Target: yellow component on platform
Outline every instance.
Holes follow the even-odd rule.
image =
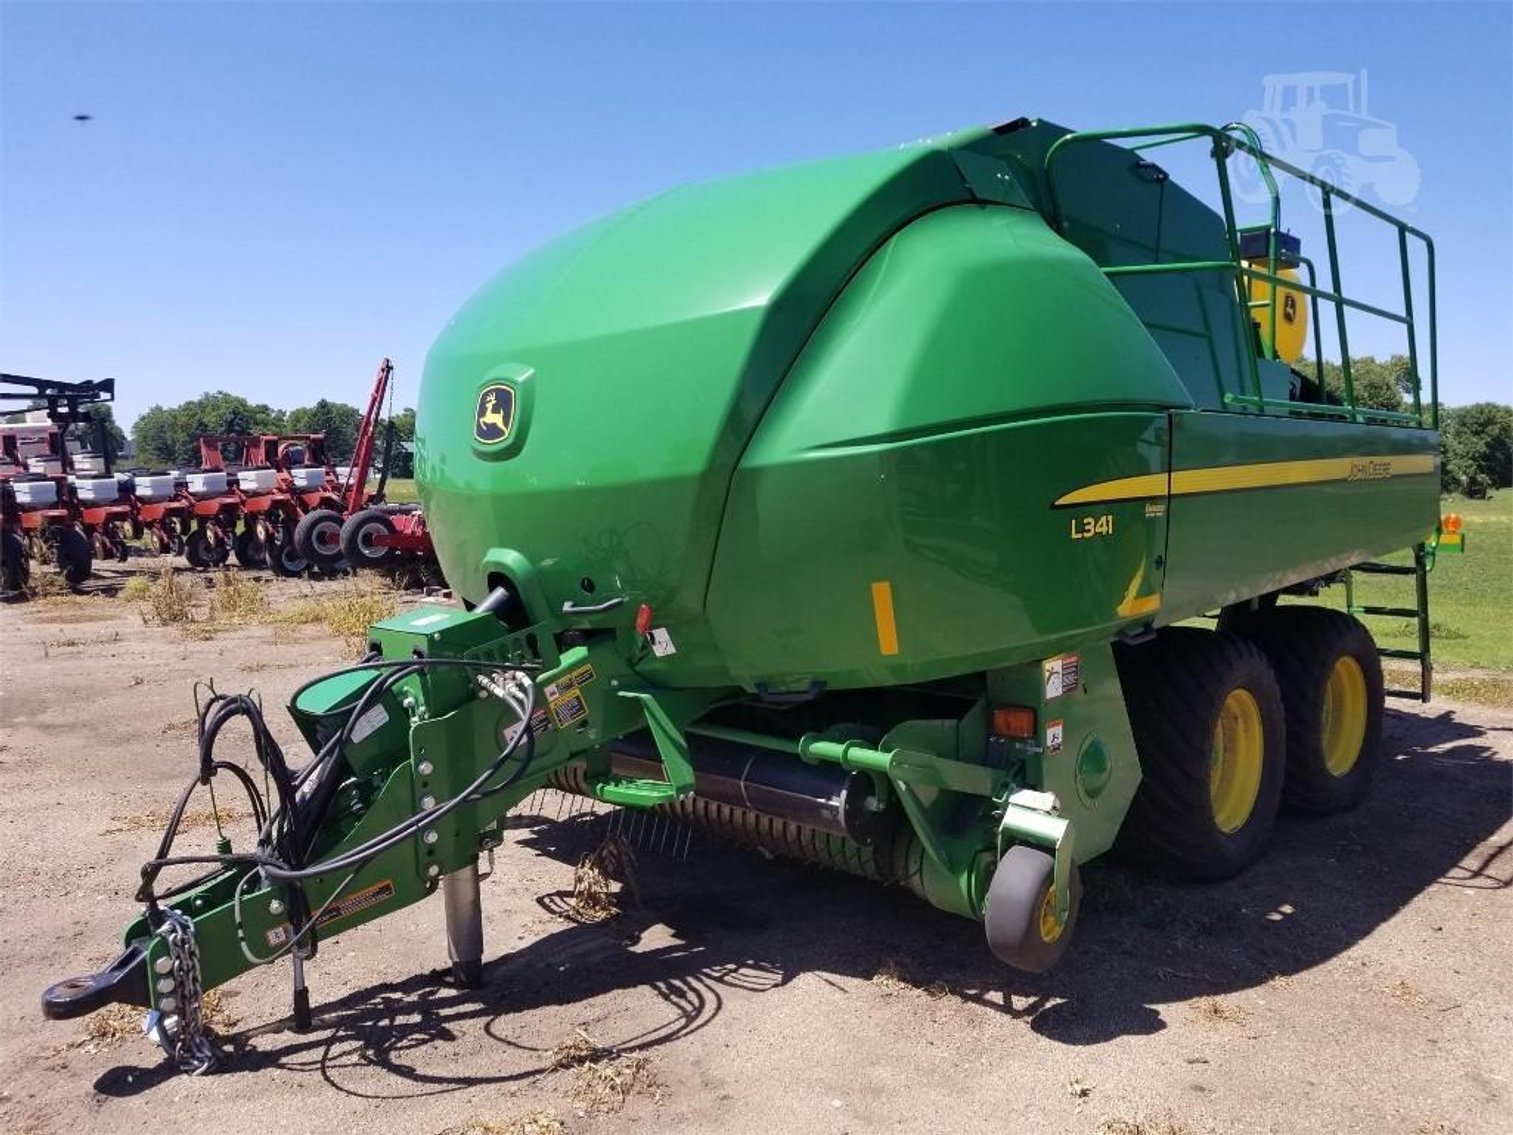
[[[1279,329],[1276,338],[1276,356],[1290,363],[1296,362],[1305,351],[1308,320],[1305,293],[1284,286],[1279,288],[1276,304],[1276,318]],[[1273,286],[1269,280],[1248,278],[1251,320],[1258,324],[1263,344],[1272,343],[1272,308],[1270,303]],[[1283,267],[1277,274],[1286,279],[1296,281],[1300,279],[1297,269]],[[1247,262],[1247,266],[1263,271],[1267,270],[1267,261],[1262,259]]]

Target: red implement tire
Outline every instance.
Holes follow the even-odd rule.
[[[343,559],[341,542],[342,518],[337,511],[319,508],[306,513],[294,528],[294,545],[300,556],[316,566],[330,569]]]

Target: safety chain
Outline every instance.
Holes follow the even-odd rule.
[[[217,1062],[217,1051],[206,1036],[202,1014],[201,971],[199,955],[192,920],[179,911],[169,908],[163,911],[164,920],[160,933],[167,947],[174,983],[173,996],[176,1000],[172,1023],[164,1025],[169,1051],[181,1071],[195,1075],[209,1071]]]

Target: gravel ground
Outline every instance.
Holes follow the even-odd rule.
[[[445,959],[440,903],[431,900],[325,942],[309,970],[317,1027],[301,1036],[288,1028],[288,970],[263,969],[226,987],[225,1069],[200,1079],[173,1075],[139,1035],[90,1039],[84,1021],[43,1022],[38,997],[48,983],[107,962],[129,916],[136,872],[158,838],[150,817],[165,811],[193,768],[193,680],[214,675],[222,691],[256,686],[274,707],[299,683],[349,656],[342,643],[314,631],[252,626],[201,640],[143,622],[129,603],[102,597],[0,608],[0,840],[8,887],[1,914],[0,1130],[21,1133],[152,1130],[162,1132],[443,1132],[478,1119],[477,1132],[998,1132],[1023,1129],[1076,1133],[1325,1132],[1506,1134],[1513,1130],[1508,1053],[1513,1050],[1513,853],[1513,711],[1444,703],[1389,711],[1386,761],[1370,801],[1356,813],[1323,821],[1284,818],[1261,865],[1229,884],[1188,888],[1101,863],[1088,869],[1080,936],[1063,968],[1039,980],[1012,975],[992,960],[975,925],[932,910],[906,894],[695,839],[686,862],[643,846],[637,865],[640,904],[600,925],[565,918],[578,858],[600,844],[615,820],[549,794],[518,812],[484,893],[488,966],[482,992],[458,992],[437,979]],[[276,603],[315,585],[263,582]],[[269,716],[286,745],[295,739],[285,716]],[[642,844],[669,845],[665,832],[640,832]]]

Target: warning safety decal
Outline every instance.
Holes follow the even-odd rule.
[[[1079,656],[1075,654],[1064,654],[1046,660],[1042,663],[1044,683],[1044,698],[1048,701],[1077,691],[1080,680],[1080,671]]]
[[[557,701],[577,689],[585,686],[595,680],[596,674],[591,664],[585,664],[544,687],[544,692],[549,702]]]
[[[583,694],[575,689],[550,703],[550,710],[554,724],[560,729],[565,729],[587,718],[588,712]]]
[[[1044,748],[1047,753],[1056,753],[1061,751],[1063,743],[1064,729],[1064,722],[1058,719],[1048,722],[1045,729],[1045,743]]]

